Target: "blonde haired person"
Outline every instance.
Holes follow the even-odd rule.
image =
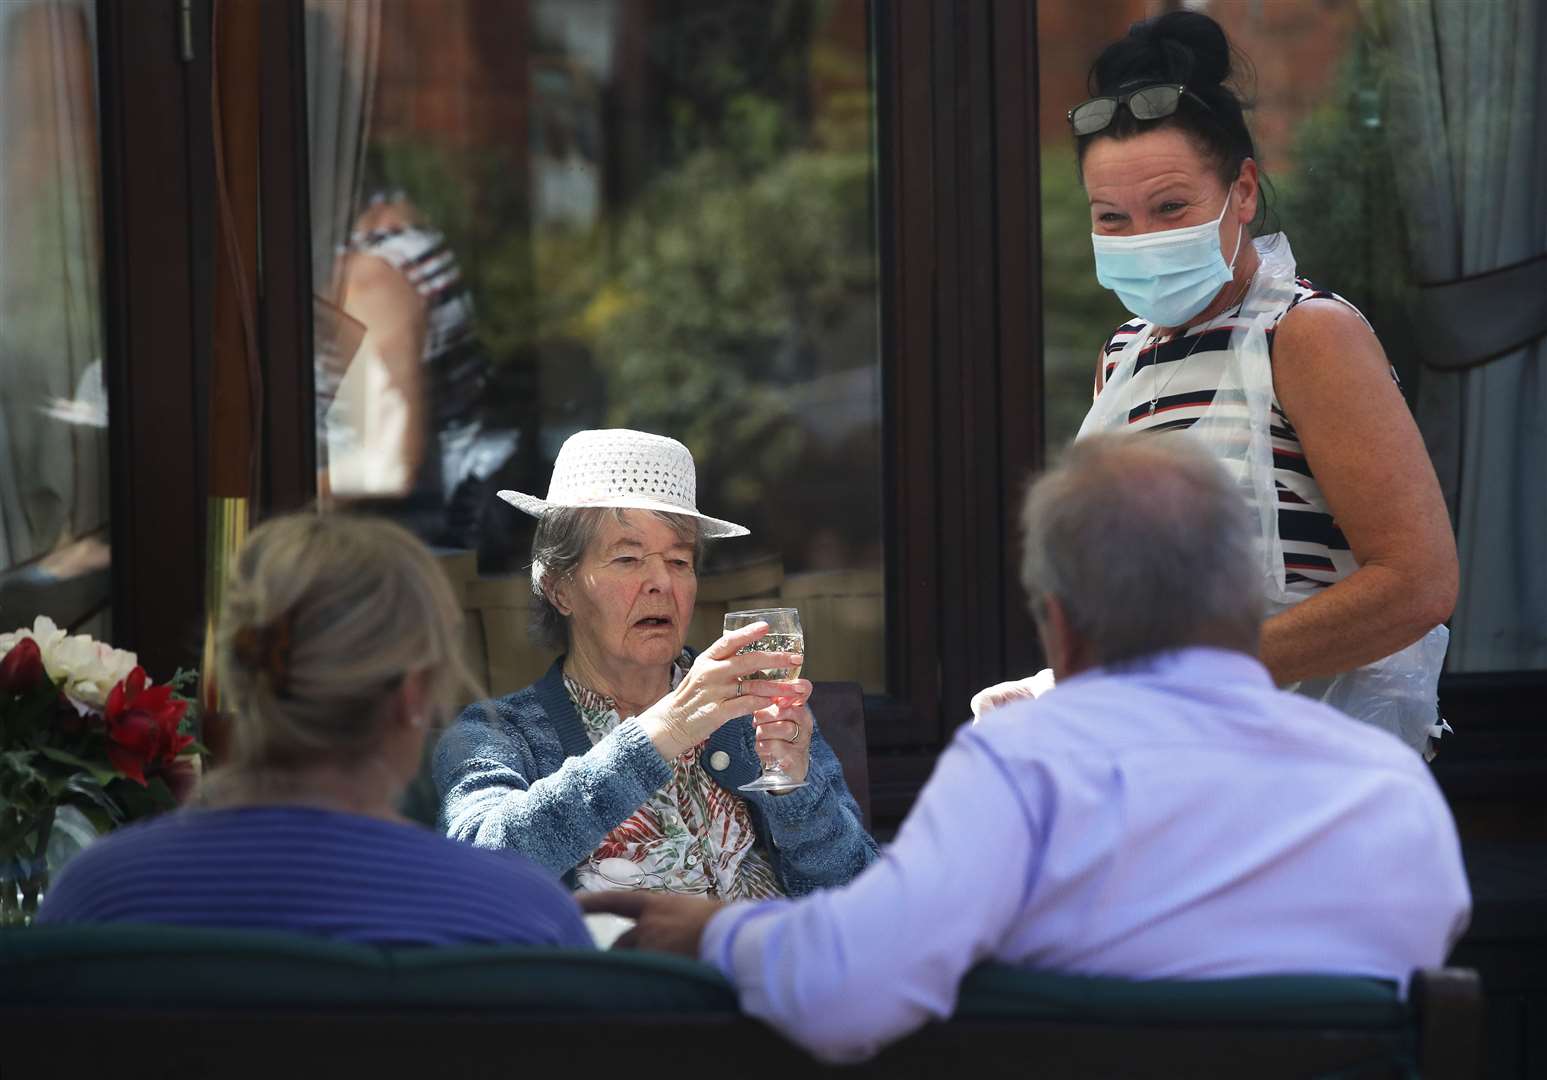
[[[193,808],[127,829],[95,844],[71,863],[45,901],[39,921],[155,923],[299,931],[344,940],[399,944],[502,942],[585,946],[590,943],[573,900],[543,870],[514,853],[494,854],[448,840],[399,817],[396,802],[416,773],[428,732],[445,721],[459,692],[475,687],[459,656],[460,612],[449,585],[423,544],[394,523],[357,516],[301,514],[275,520],[257,529],[240,553],[219,630],[219,675],[235,716],[233,755],[206,783]]]

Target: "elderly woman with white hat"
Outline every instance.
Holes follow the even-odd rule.
[[[447,834],[487,848],[516,850],[562,875],[577,889],[650,888],[732,900],[804,893],[846,882],[872,861],[876,853],[835,757],[804,704],[812,688],[807,680],[761,681],[748,677],[781,662],[798,666],[799,655],[739,651],[768,632],[764,623],[726,634],[697,656],[684,646],[697,592],[696,568],[706,540],[747,535],[748,529],[698,512],[694,464],[687,448],[673,439],[631,430],[598,430],[574,434],[559,451],[547,499],[502,490],[500,497],[539,519],[533,544],[532,583],[540,604],[537,630],[564,653],[540,681],[507,697],[465,709],[436,749],[434,773]],[[778,743],[783,768],[806,785],[779,793],[737,791],[762,771],[757,747]]]

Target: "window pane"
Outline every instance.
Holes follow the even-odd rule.
[[[100,637],[107,636],[110,589],[107,416],[100,304],[101,246],[94,5],[84,0],[0,4],[0,199],[0,378],[0,631],[31,624],[40,615]]]
[[[492,497],[500,487],[545,495],[555,454],[569,434],[589,427],[632,427],[677,437],[694,451],[701,511],[747,525],[753,536],[717,545],[702,570],[692,646],[708,645],[726,608],[779,600],[803,611],[811,677],[861,679],[869,690],[884,690],[878,315],[869,16],[864,0],[709,2],[385,0],[378,4],[313,3],[307,7],[316,281],[332,283],[319,331],[319,453],[333,500],[390,513],[442,548],[475,550],[485,579],[470,594],[484,626],[494,689],[514,689],[541,672],[548,658],[524,642],[531,521]]]
[[[1348,0],[1159,3],[1046,0],[1038,6],[1047,416],[1050,448],[1072,438],[1091,400],[1097,349],[1129,315],[1095,280],[1088,209],[1078,182],[1065,110],[1087,97],[1086,72],[1103,45],[1122,36],[1133,21],[1180,5],[1209,14],[1253,64],[1243,88],[1256,107],[1247,116],[1269,177],[1272,212],[1263,231],[1288,235],[1300,274],[1348,299],[1368,317],[1394,366],[1425,437],[1456,525],[1463,577],[1446,668],[1452,672],[1547,669],[1547,573],[1536,550],[1547,523],[1547,503],[1536,497],[1547,452],[1547,380],[1542,379],[1544,347],[1539,312],[1542,278],[1525,272],[1484,277],[1470,296],[1419,288],[1415,283],[1456,281],[1542,259],[1547,231],[1547,198],[1536,178],[1547,159],[1541,5],[1528,0],[1485,5],[1361,5]]]
[[[1066,111],[1086,98],[1089,66],[1105,45],[1121,37],[1135,20],[1183,6],[1212,16],[1253,65],[1243,89],[1256,103],[1247,117],[1270,183],[1270,215],[1260,232],[1285,231],[1303,272],[1354,302],[1373,321],[1411,394],[1418,372],[1399,310],[1406,288],[1407,256],[1389,198],[1378,197],[1391,174],[1379,146],[1370,142],[1367,126],[1372,74],[1355,3],[1317,0],[1275,0],[1274,4],[1196,2],[1183,5],[1147,0],[1110,0],[1095,3],[1055,0],[1038,6],[1047,416],[1050,449],[1072,439],[1091,402],[1098,350],[1115,328],[1131,318],[1117,298],[1095,281],[1089,208],[1079,181]]]

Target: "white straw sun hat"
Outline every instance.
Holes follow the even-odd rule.
[[[631,429],[584,430],[569,437],[558,452],[546,500],[510,490],[500,490],[497,496],[518,509],[537,517],[550,508],[567,507],[635,508],[691,516],[703,522],[703,535],[708,538],[725,538],[749,535],[745,527],[700,513],[696,506],[696,471],[689,449],[674,439]]]

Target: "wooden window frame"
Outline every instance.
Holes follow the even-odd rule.
[[[890,696],[867,701],[873,799],[879,821],[903,816],[978,688],[1040,667],[1040,650],[1018,586],[1017,513],[1026,479],[1040,466],[1042,446],[1039,172],[1036,137],[1037,95],[1034,6],[1009,0],[905,0],[875,7],[880,144],[886,478],[889,546],[888,597]]]
[[[901,817],[978,687],[1037,667],[1037,645],[1016,584],[1015,511],[1025,479],[1039,464],[1042,440],[1034,9],[1013,0],[901,0],[873,5],[877,109],[883,373],[889,686],[866,701],[880,819]],[[209,0],[192,4],[194,56],[180,55],[178,0],[99,2],[104,161],[106,283],[114,484],[115,636],[159,671],[195,662],[201,628],[210,337],[213,179],[209,96]],[[315,476],[303,0],[262,4],[259,131],[262,240],[258,324],[265,389],[259,514],[298,508],[314,498]]]
[[[1019,596],[1015,517],[1025,479],[1039,465],[1042,442],[1039,215],[1034,9],[1014,0],[904,0],[873,4],[879,154],[878,158],[887,557],[888,693],[867,698],[867,723],[880,818],[900,818],[979,687],[1039,666],[1035,633]],[[263,311],[260,318],[265,367],[265,507],[276,510],[305,505],[314,493],[303,17],[302,0],[264,4],[262,100]]]
[[[1040,652],[1017,583],[1017,516],[1025,481],[1043,462],[1041,279],[1036,10],[1022,0],[872,0],[877,117],[888,671],[888,691],[865,700],[875,812],[882,825],[903,816],[979,687],[1039,668]],[[97,0],[102,156],[105,372],[110,405],[113,641],[136,652],[157,676],[197,662],[202,632],[214,221],[209,0],[189,4],[191,50],[183,47],[181,0]],[[258,323],[266,387],[259,514],[301,508],[314,498],[315,478],[303,0],[265,0],[261,7],[260,132],[261,263]],[[1447,677],[1441,682],[1446,711],[1487,741],[1501,711],[1513,725],[1547,684],[1547,671]],[[1521,727],[1510,754],[1518,759],[1543,736]],[[1440,774],[1468,767],[1442,758]]]
[[[211,94],[211,0],[192,0],[185,10],[181,0],[97,0],[98,74],[102,153],[104,334],[110,423],[113,642],[136,652],[155,678],[199,663],[203,635],[215,248],[215,181]],[[312,422],[311,315],[304,109],[305,54],[291,45],[301,40],[302,3],[262,4],[260,143],[262,249],[257,330],[267,399],[261,423],[263,485],[254,502],[258,514],[298,508],[315,497],[315,447]]]

